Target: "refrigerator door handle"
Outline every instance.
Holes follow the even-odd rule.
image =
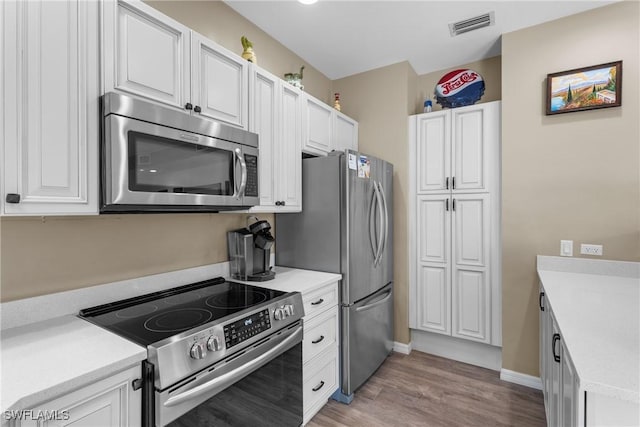
[[[373,181],[376,196],[378,212],[379,222],[378,240],[377,245],[377,250],[376,255],[374,259],[374,266],[380,265],[381,260],[384,241],[384,231],[383,233],[385,219],[384,214],[384,207],[382,201],[381,193],[379,185],[376,181]]]
[[[368,223],[372,253],[374,260],[374,265],[376,265],[378,253],[378,246],[377,248],[378,239],[375,233],[375,221],[374,216],[375,206],[378,201],[377,194],[377,189],[374,182],[374,190],[372,196],[369,214],[369,223]]]
[[[385,292],[385,293],[381,294],[382,298],[378,298],[373,302],[357,308],[356,309],[355,311],[358,312],[365,311],[386,303],[391,297],[392,295],[392,290],[390,289]]]
[[[384,218],[384,233],[382,245],[382,249],[380,255],[380,263],[382,260],[382,254],[383,254],[387,244],[389,228],[389,221],[388,208],[384,189],[381,183],[378,183],[379,188],[382,199],[383,204]]]

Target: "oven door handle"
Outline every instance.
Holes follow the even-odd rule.
[[[250,373],[262,365],[272,360],[291,346],[291,344],[302,340],[303,328],[300,326],[289,336],[281,342],[263,354],[233,370],[230,371],[196,387],[171,397],[163,405],[167,407],[178,405],[186,401],[197,397],[212,390],[217,389],[221,390],[232,384],[241,378]]]

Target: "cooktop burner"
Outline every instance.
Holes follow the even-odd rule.
[[[182,332],[228,316],[232,314],[282,296],[284,292],[226,281],[222,277],[172,289],[141,296],[87,309],[80,311],[80,316],[96,324],[113,331],[139,344],[147,346]]]

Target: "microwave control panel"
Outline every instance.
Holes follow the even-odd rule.
[[[258,197],[258,161],[257,156],[245,154],[244,156],[247,170],[247,178],[245,190],[244,196]]]

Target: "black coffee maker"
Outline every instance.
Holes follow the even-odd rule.
[[[267,281],[275,278],[275,272],[270,269],[270,254],[275,240],[270,232],[271,226],[266,220],[259,220],[253,216],[248,218],[257,220],[246,228],[229,231],[227,235],[230,266],[230,271],[232,278],[245,281]]]

